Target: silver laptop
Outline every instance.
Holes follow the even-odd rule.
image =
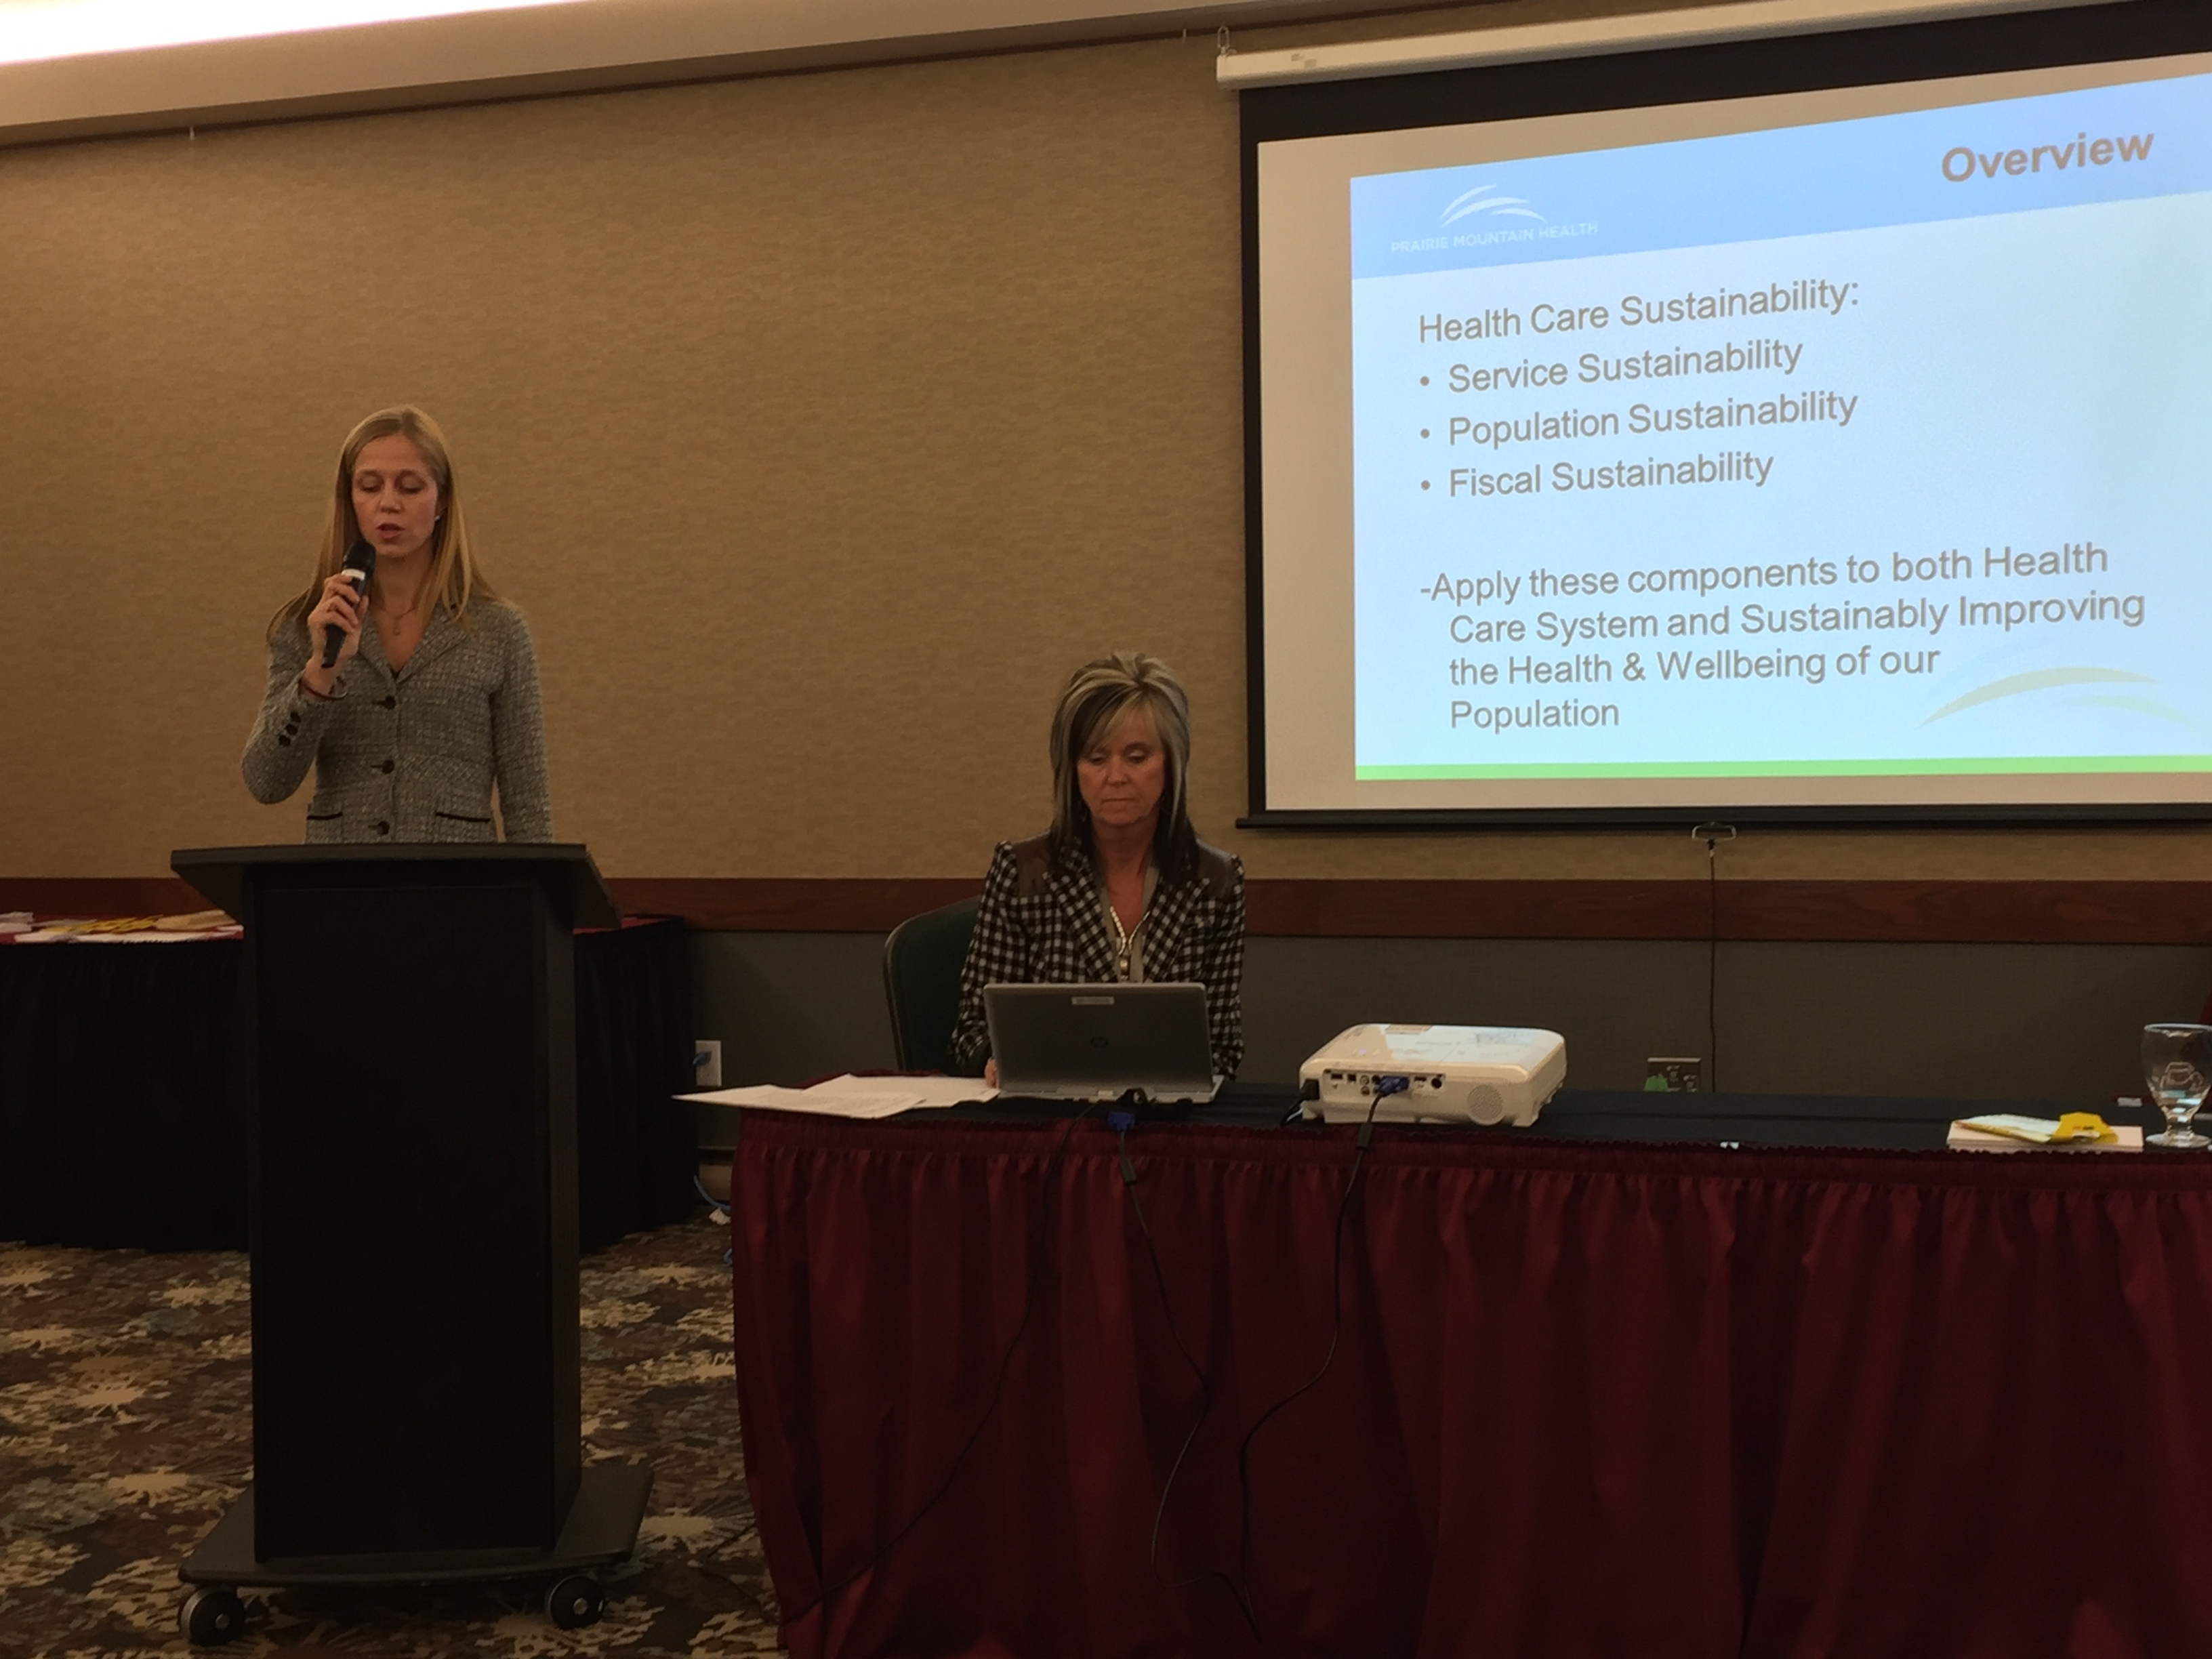
[[[989,985],[984,990],[987,1024],[1003,1095],[1083,1102],[1116,1097],[1134,1086],[1155,1102],[1206,1101],[1215,1094],[1205,987],[1194,983],[1108,983],[1104,984]]]

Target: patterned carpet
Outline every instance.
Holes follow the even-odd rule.
[[[774,1652],[775,1607],[743,1484],[732,1373],[726,1230],[700,1221],[634,1237],[583,1263],[583,1402],[586,1459],[650,1462],[656,1480],[637,1558],[605,1574],[610,1600],[604,1621],[580,1632],[557,1631],[527,1589],[379,1595],[249,1595],[247,1636],[219,1650],[191,1650],[178,1632],[179,1564],[240,1490],[250,1468],[250,1336],[246,1258],[234,1253],[155,1255],[0,1246],[0,1655],[42,1659],[121,1659],[199,1652],[318,1659],[322,1656],[622,1656],[623,1659]]]

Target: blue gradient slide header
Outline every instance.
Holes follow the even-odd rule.
[[[1881,116],[1619,149],[1353,178],[1352,185],[1352,276],[1363,278],[1526,264],[1964,219],[2212,191],[2212,76],[2199,75]]]

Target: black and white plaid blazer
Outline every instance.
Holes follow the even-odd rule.
[[[963,970],[953,1041],[955,1062],[969,1073],[979,1073],[990,1052],[982,991],[991,983],[1102,983],[1114,981],[1116,949],[1102,912],[1097,871],[1087,851],[1055,864],[1046,836],[999,845],[988,872]],[[1197,982],[1206,988],[1213,1069],[1223,1078],[1233,1078],[1242,1060],[1241,984],[1246,918],[1243,869],[1236,856],[1200,842],[1196,872],[1181,882],[1158,881],[1142,927],[1144,976],[1153,982]]]

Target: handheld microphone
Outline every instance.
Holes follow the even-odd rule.
[[[358,592],[365,595],[376,561],[375,549],[364,538],[356,538],[347,552],[340,574],[352,580]],[[344,630],[337,624],[327,625],[320,665],[327,669],[335,665],[344,641]]]

